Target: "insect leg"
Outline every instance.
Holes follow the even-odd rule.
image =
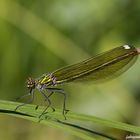
[[[45,97],[45,101],[49,102],[48,103],[47,107],[46,107],[42,113],[40,114],[39,118],[43,117],[41,116],[45,114],[47,109],[51,106],[51,102],[49,98],[44,92],[43,90],[39,90],[41,94]],[[54,93],[50,94],[51,97],[52,94]],[[52,109],[54,110],[53,107]]]
[[[65,91],[61,88],[53,87],[46,87],[47,90],[54,91],[63,91],[63,92]]]
[[[65,116],[69,110],[66,109],[66,94],[63,89],[59,88],[46,88],[49,90],[55,93],[62,94],[64,96],[63,109],[63,115],[66,121],[66,116]]]
[[[26,94],[22,96],[15,99],[17,101],[23,98],[31,95],[31,93],[27,93],[29,94]]]
[[[18,105],[15,109],[15,111],[22,106],[23,106],[32,102],[34,98],[34,90],[31,91],[31,92],[25,95],[18,99],[21,99],[22,98],[30,95],[31,97],[31,99],[26,103],[22,103],[24,104]]]
[[[54,92],[50,92],[50,93],[47,97],[49,98]],[[39,105],[37,105],[35,109],[36,111],[38,109]],[[52,107],[51,107],[54,113],[55,109]],[[45,100],[46,102],[46,98],[45,96]],[[39,91],[41,92],[40,89]],[[45,93],[44,92],[44,94],[45,94]],[[43,96],[44,98],[44,95]]]

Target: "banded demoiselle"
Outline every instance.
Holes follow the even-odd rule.
[[[95,56],[81,62],[61,68],[53,72],[44,75],[37,79],[28,78],[27,81],[27,87],[29,90],[29,95],[32,97],[30,101],[31,103],[33,100],[34,94],[35,89],[36,89],[43,95],[45,99],[48,103],[48,105],[39,117],[46,113],[47,109],[51,106],[50,96],[54,93],[58,93],[63,95],[64,97],[63,108],[63,112],[64,118],[68,110],[66,108],[66,94],[63,89],[55,87],[57,86],[57,85],[65,83],[74,82],[92,81],[96,82],[100,82],[113,77],[115,78],[116,77],[124,72],[133,65],[136,60],[137,57],[140,52],[140,49],[134,47],[130,45],[125,45],[118,47],[108,51]],[[21,106],[25,105],[25,103],[20,105],[15,109],[17,109]]]

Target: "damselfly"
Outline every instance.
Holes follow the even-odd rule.
[[[27,83],[27,87],[29,90],[29,94],[27,95],[31,95],[31,99],[29,103],[33,101],[34,94],[35,89],[36,89],[43,95],[45,99],[48,103],[48,105],[45,109],[40,116],[40,117],[44,114],[45,114],[49,106],[50,108],[51,106],[50,96],[54,93],[62,94],[64,96],[63,109],[63,113],[64,117],[68,110],[66,108],[66,95],[63,89],[55,87],[57,86],[57,85],[70,82],[90,81],[90,80],[95,82],[102,81],[115,77],[121,74],[127,70],[136,60],[137,56],[140,52],[140,49],[129,45],[124,45],[119,47],[118,47],[111,50],[90,58],[86,60],[79,63],[67,66],[57,70],[48,74],[44,74],[41,78],[36,79],[28,78]],[[18,106],[17,106],[16,110],[17,109],[26,104],[22,104]]]

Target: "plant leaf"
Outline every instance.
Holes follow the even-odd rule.
[[[77,129],[73,128],[71,123],[68,123],[70,119],[70,121],[81,121],[86,124],[88,122],[90,122],[90,124],[98,124],[98,125],[107,127],[114,128],[135,133],[140,134],[140,127],[124,123],[115,121],[109,120],[104,119],[93,116],[80,114],[70,112],[66,115],[67,119],[65,121],[61,111],[57,109],[55,112],[51,112],[53,111],[50,109],[48,109],[48,113],[44,115],[40,123],[43,124],[53,127],[61,129],[70,133],[71,134],[79,137],[86,140],[95,140],[95,139],[92,134],[86,133],[90,131],[85,131],[83,134],[83,130],[80,130],[80,128],[77,132]],[[16,112],[15,109],[16,107],[22,103],[6,101],[0,100],[0,113],[6,113],[6,114],[14,116],[35,122],[38,122],[39,120],[38,116],[41,114],[44,108],[41,106],[36,110],[35,111],[36,105],[26,104],[28,105],[20,107]],[[95,130],[91,132],[94,134],[96,134]],[[104,136],[104,134],[103,134],[99,134],[97,135]],[[106,138],[110,136],[108,136],[105,135]],[[116,138],[112,138],[110,137],[110,139],[114,139]],[[58,121],[58,120],[62,120],[63,121]]]

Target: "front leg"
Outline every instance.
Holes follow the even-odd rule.
[[[32,96],[31,97],[30,101],[29,99],[27,103],[25,103],[18,105],[15,109],[15,111],[19,108],[27,104],[32,103],[32,102],[34,99],[34,90],[31,90],[30,93],[29,93],[18,98],[16,99],[18,100],[28,96]]]

